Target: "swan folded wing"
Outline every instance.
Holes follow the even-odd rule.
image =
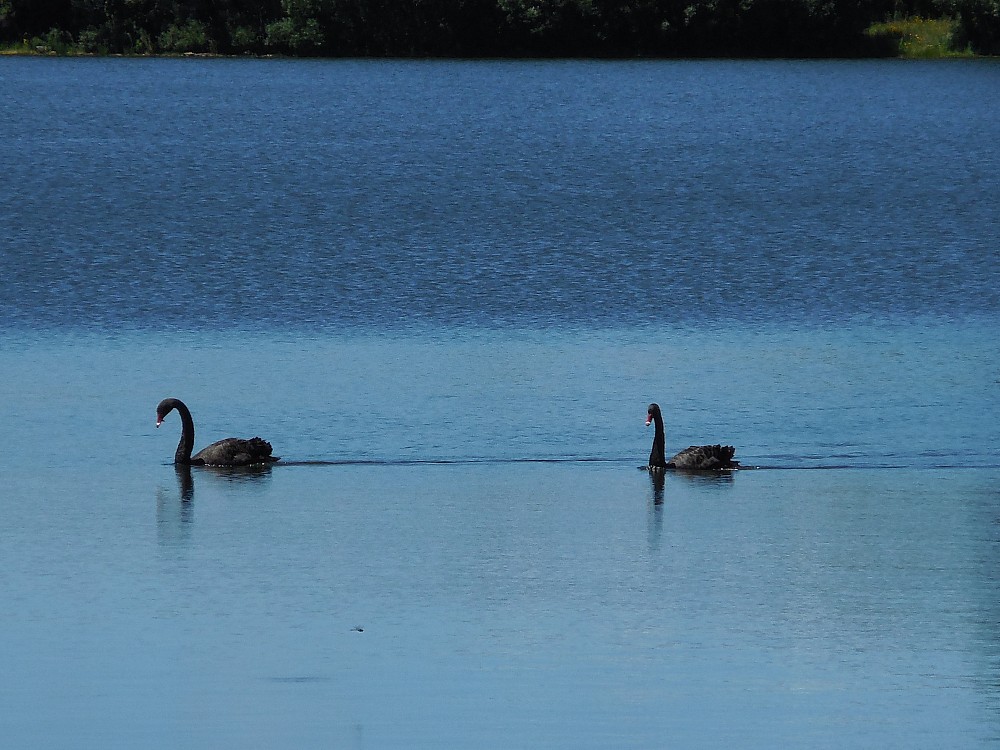
[[[270,443],[258,437],[247,439],[230,438],[219,441],[208,446],[191,458],[192,462],[210,466],[244,466],[274,462],[280,459],[272,456],[272,447]]]
[[[717,445],[691,446],[679,452],[666,465],[677,469],[700,470],[708,470],[732,468],[738,467],[738,462],[733,460],[736,449],[732,446]]]

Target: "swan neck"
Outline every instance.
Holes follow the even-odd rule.
[[[175,455],[175,464],[189,465],[194,442],[194,428],[193,419],[189,410],[183,402],[177,401],[174,406],[178,412],[182,422],[182,431]]]
[[[656,439],[663,440],[665,435],[664,428],[664,423],[661,414],[653,414],[655,435]]]
[[[649,462],[649,467],[661,468],[666,466],[665,451],[665,440],[664,425],[662,417],[660,413],[653,413],[653,419],[655,427],[655,432]]]

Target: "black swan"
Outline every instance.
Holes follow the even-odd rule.
[[[657,472],[672,469],[695,471],[700,470],[734,469],[739,467],[739,462],[733,460],[735,449],[731,446],[713,445],[691,446],[674,455],[668,462],[665,458],[664,448],[665,440],[663,421],[660,408],[656,403],[649,404],[646,424],[655,423],[655,433],[647,470]]]
[[[165,416],[176,408],[182,421],[182,434],[175,453],[174,463],[178,465],[237,466],[246,466],[273,463],[280,458],[272,456],[272,445],[258,436],[247,440],[236,438],[227,438],[211,444],[193,456],[191,454],[194,442],[194,425],[190,411],[183,402],[175,398],[166,398],[157,405],[157,428],[161,425]]]

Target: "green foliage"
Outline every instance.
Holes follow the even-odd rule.
[[[1000,0],[0,0],[0,45],[21,52],[63,54],[76,52],[137,54],[188,53],[389,56],[716,56],[805,57],[828,56],[941,56],[956,48],[1000,55]]]
[[[266,45],[278,51],[296,55],[308,55],[322,48],[324,40],[318,21],[314,18],[297,18],[287,17],[267,26]]]
[[[954,9],[959,21],[955,36],[957,45],[967,45],[974,53],[986,55],[1000,55],[1000,0],[956,0]]]
[[[230,45],[233,51],[237,53],[249,54],[260,53],[263,49],[263,41],[260,34],[254,29],[248,26],[238,26],[230,30]]]
[[[917,17],[894,20],[871,25],[866,32],[871,38],[884,41],[887,49],[896,55],[908,58],[938,58],[954,56],[958,54],[953,47],[953,39],[956,23],[949,19],[925,19]]]
[[[266,26],[265,42],[268,47],[278,52],[296,55],[307,55],[319,53],[325,47],[325,37],[317,16],[323,15],[324,5],[323,0],[280,0],[284,17]]]
[[[192,18],[182,24],[172,24],[164,32],[159,35],[158,42],[160,51],[179,53],[189,52],[194,53],[203,53],[215,51],[215,46],[209,35],[205,24]]]
[[[43,37],[35,37],[31,40],[31,44],[37,51],[48,54],[65,55],[73,48],[73,41],[68,33],[56,28],[52,28]]]
[[[109,51],[107,47],[102,44],[100,37],[101,36],[97,29],[92,26],[82,30],[78,35],[78,45],[81,51],[87,54],[107,55]]]

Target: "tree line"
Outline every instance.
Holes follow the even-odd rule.
[[[208,53],[234,55],[445,57],[750,57],[822,57],[893,55],[892,40],[864,33],[874,24],[893,17],[954,18],[953,46],[979,54],[1000,54],[1000,0],[0,0],[0,42],[10,47],[33,45],[59,53],[128,54]]]

